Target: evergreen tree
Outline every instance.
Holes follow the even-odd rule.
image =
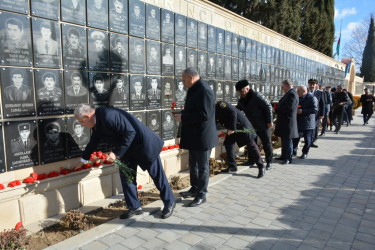
[[[374,17],[372,14],[370,23],[369,30],[365,47],[363,54],[362,65],[361,70],[361,74],[364,78],[364,82],[375,82],[375,46],[374,31],[375,33],[374,24]]]

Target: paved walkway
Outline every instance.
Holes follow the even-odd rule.
[[[209,187],[207,202],[200,207],[192,208],[186,206],[191,200],[182,200],[178,202],[173,216],[165,220],[159,219],[161,211],[128,220],[115,220],[107,223],[100,229],[85,233],[51,247],[53,249],[79,248],[84,249],[164,249],[272,249],[375,249],[375,196],[374,192],[375,170],[375,159],[374,120],[370,120],[370,125],[362,126],[361,118],[358,114],[351,127],[342,127],[342,133],[338,135],[330,132],[318,140],[319,149],[312,148],[307,159],[293,159],[293,164],[285,166],[275,163],[272,170],[267,172],[265,177],[259,180],[255,178],[258,170],[246,168],[236,175],[227,175],[226,179]],[[156,207],[162,207],[161,203],[151,205],[149,212]]]

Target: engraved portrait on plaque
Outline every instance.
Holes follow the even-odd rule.
[[[51,163],[64,160],[67,158],[66,143],[65,118],[55,118],[53,119],[42,119],[38,121],[39,123],[38,130],[39,128],[39,138],[40,156],[40,160],[41,164]]]
[[[202,22],[198,22],[198,49],[205,50],[207,50],[207,24],[206,24]]]
[[[38,165],[39,161],[38,154],[37,133],[36,122],[35,120],[27,120],[25,121],[14,121],[6,122],[4,128],[7,152],[7,167],[8,171],[16,170],[32,166]]]
[[[24,14],[28,14],[29,12],[29,1],[27,0],[0,0],[0,9],[14,11],[14,12],[18,12]]]
[[[238,56],[240,58],[245,58],[246,54],[246,38],[242,36],[239,36],[238,41],[239,46],[238,47],[238,53],[239,51]]]
[[[90,103],[95,105],[95,107],[103,107],[108,106],[109,102],[109,95],[110,85],[109,74],[99,73],[90,72],[89,76],[90,82]]]
[[[64,68],[69,69],[82,69],[82,70],[86,69],[87,62],[86,55],[87,57],[86,37],[86,33],[85,29],[80,27],[69,25],[62,25],[63,43],[63,58]]]
[[[263,63],[267,63],[267,49],[268,45],[264,44],[262,44],[262,51],[261,62]]]
[[[86,24],[86,11],[85,0],[61,0],[61,16],[62,14],[61,20],[82,25]]]
[[[187,67],[192,67],[196,69],[197,67],[197,50],[188,48],[187,51]]]
[[[145,126],[147,125],[146,122],[146,112],[142,111],[138,112],[132,112],[131,114],[137,118],[138,120],[139,121],[145,125]]]
[[[239,70],[238,59],[234,58],[232,58],[232,80],[237,81],[238,81],[239,77]]]
[[[33,18],[32,24],[33,26],[33,34],[34,60],[35,66],[39,67],[43,67],[60,68],[60,58],[61,52],[60,47],[60,33],[59,26],[57,22],[40,19]]]
[[[85,127],[74,117],[68,117],[66,118],[67,122],[67,126],[68,138],[67,143],[68,153],[67,151],[68,158],[81,157],[84,149],[85,149],[87,144],[88,144],[90,137],[90,129],[86,127]]]
[[[237,93],[236,88],[235,86],[236,82],[231,82],[231,86],[232,92],[231,90],[232,96],[231,100],[232,99],[231,103],[234,105],[236,105],[238,101],[239,97],[239,95]]]
[[[271,46],[267,46],[267,62],[268,64],[272,64],[272,57],[273,59],[272,54],[272,47]]]
[[[73,113],[75,108],[81,103],[88,103],[88,98],[89,94],[88,87],[88,77],[87,72],[83,71],[64,71],[65,98],[65,107],[66,113],[70,114]]]
[[[245,60],[245,80],[246,78],[249,82],[251,78],[251,61],[249,60]]]
[[[231,75],[231,58],[226,56],[223,58],[225,59],[224,74],[224,78],[227,80],[231,80],[232,76]]]
[[[254,40],[252,40],[251,43],[251,58],[249,58],[253,61],[257,61],[257,42]]]
[[[197,38],[198,34],[197,29],[197,21],[191,18],[187,18],[187,46],[193,48],[197,48]]]
[[[60,115],[64,113],[64,94],[62,90],[62,72],[59,70],[45,70],[39,69],[34,71],[36,87],[37,113],[39,116],[50,115]]]
[[[145,37],[145,3],[142,2],[138,0],[132,0],[130,1],[129,2],[129,12],[130,16],[129,21],[129,34],[143,38]]]
[[[228,31],[225,31],[225,49],[224,47],[225,53],[226,55],[231,56],[232,52],[231,53],[232,47],[232,33]]]
[[[246,59],[251,60],[249,59],[254,60],[251,56],[252,56],[252,40],[248,38],[246,38],[246,42],[245,57]]]
[[[146,98],[145,77],[140,75],[130,75],[130,110],[136,110],[145,109],[146,107]]]
[[[111,87],[109,105],[113,106],[114,107],[126,110],[130,109],[129,108],[129,92],[128,75],[122,74],[112,74],[111,77]]]
[[[52,19],[57,20],[59,19],[60,11],[59,9],[60,5],[58,0],[31,0],[31,13],[33,16],[37,16]]]
[[[224,77],[224,56],[220,54],[217,54],[216,57],[216,78],[219,79],[223,79]]]
[[[145,40],[137,38],[131,37],[129,39],[129,51],[131,51],[131,52],[129,56],[129,67],[130,73],[145,73],[145,66],[144,41]]]
[[[4,143],[3,136],[2,127],[2,123],[0,123],[0,173],[4,173],[6,170],[5,165],[5,161],[4,146],[3,141]]]
[[[173,12],[170,11],[165,9],[162,9],[161,12],[161,36],[161,41],[170,43],[174,43],[174,16]]]
[[[207,68],[207,77],[210,78],[215,78],[216,70],[216,65],[215,61],[216,57],[214,53],[208,53]]]
[[[160,47],[160,43],[158,42],[147,40],[147,74],[161,75],[161,68],[160,63],[161,65]]]
[[[162,47],[163,54],[162,59],[162,75],[164,75],[173,76],[174,72],[174,46],[169,44],[164,44],[163,42]]]
[[[152,39],[156,40],[160,40],[160,8],[153,5],[147,4],[146,5],[146,37]]]
[[[182,15],[176,13],[175,16],[176,23],[175,30],[175,44],[177,45],[186,46],[186,39],[187,35],[186,30],[187,32],[186,25],[186,17]]]
[[[239,35],[234,33],[232,35],[232,56],[234,57],[238,57],[239,40]]]
[[[179,77],[186,68],[186,49],[185,47],[175,46],[175,75]]]
[[[110,55],[110,65],[111,71],[120,72],[128,72],[128,36],[112,33],[110,35],[111,46]]]
[[[173,139],[175,137],[174,132],[175,127],[175,123],[170,110],[163,110],[162,113],[162,120],[163,118],[162,125],[162,139],[165,140]]]
[[[109,70],[109,66],[108,55],[109,51],[108,42],[108,33],[102,31],[90,29],[88,31],[88,52],[89,56],[88,61],[90,70],[107,71]]]
[[[31,69],[23,68],[2,68],[1,73],[1,82],[2,94],[3,114],[5,118],[15,117],[30,116],[35,116],[34,93],[34,89],[32,73]]]
[[[198,70],[200,77],[206,77],[207,72],[206,67],[207,69],[207,52],[205,51],[198,51]]]
[[[151,129],[154,133],[160,137],[161,137],[161,112],[159,111],[147,111],[147,127]]]
[[[241,79],[245,79],[245,66],[244,59],[240,59],[238,60],[239,62],[238,70],[239,76],[239,80]]]
[[[32,49],[31,48],[30,22],[29,18],[21,15],[3,12],[0,12],[1,33],[0,34],[0,51],[1,51],[0,55],[1,65],[31,66],[32,63],[31,58]]]
[[[208,45],[208,51],[212,52],[216,52],[216,45],[217,47],[216,40],[217,36],[216,35],[216,28],[214,26],[208,25],[208,39],[207,37]]]
[[[161,94],[162,100],[162,107],[165,108],[169,108],[172,106],[172,102],[175,100],[174,93],[174,78],[164,77],[162,79],[162,90]]]
[[[218,81],[216,82],[216,86],[215,90],[216,89],[215,93],[216,97],[216,100],[223,100],[224,98],[223,83],[222,81]]]
[[[224,101],[231,103],[232,97],[232,92],[231,94],[232,87],[231,89],[232,85],[231,87],[232,83],[230,82],[226,82],[228,81],[224,82]]]
[[[217,41],[216,45],[216,49],[217,53],[224,54],[225,42],[224,43],[225,38],[224,34],[224,30],[217,28],[216,29],[216,41]]]
[[[157,109],[161,107],[161,81],[160,77],[152,76],[151,77],[147,77],[147,108],[150,109]]]
[[[107,30],[108,28],[108,1],[102,0],[87,0],[87,25],[93,27]]]
[[[110,30],[112,31],[121,33],[126,34],[128,33],[128,1],[126,0],[110,0],[109,3],[110,10],[109,15],[109,20]]]
[[[210,88],[211,88],[215,96],[216,99],[216,84],[215,80],[211,80],[213,79],[209,80],[208,79],[208,84]]]
[[[256,60],[257,62],[261,62],[262,60],[262,43],[258,42],[257,43],[256,50],[257,48],[256,56]]]
[[[175,97],[176,102],[176,106],[179,108],[185,105],[185,101],[187,93],[187,91],[184,85],[183,84],[182,79],[176,79]]]

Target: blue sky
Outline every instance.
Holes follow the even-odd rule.
[[[375,11],[375,0],[335,0],[335,37],[339,38],[340,28],[340,23],[342,18],[341,44],[340,47],[340,62],[342,57],[342,51],[344,44],[350,40],[350,36],[353,30],[356,26],[360,24],[363,19],[369,17],[370,13]],[[334,48],[334,54],[336,51],[336,41],[333,46]]]

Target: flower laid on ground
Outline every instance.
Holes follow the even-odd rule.
[[[8,187],[13,187],[21,185],[21,182],[18,180],[17,180],[10,182],[8,185]]]
[[[23,229],[23,226],[22,221],[21,221],[17,223],[15,227],[16,231],[19,231],[22,227]]]
[[[175,143],[174,148],[180,148],[179,145],[180,144],[176,144]]]
[[[47,174],[43,173],[38,175],[37,176],[37,180],[42,180],[47,179]]]
[[[71,170],[66,168],[60,167],[60,174],[65,175],[69,174],[70,172],[71,174]]]
[[[59,174],[57,171],[53,171],[48,174],[48,178],[56,177],[60,175]]]
[[[164,151],[168,150],[168,147],[164,146],[162,149],[162,151]]]
[[[34,183],[35,181],[35,179],[31,177],[27,177],[27,178],[23,180],[23,183]]]
[[[0,190],[6,189],[5,188],[3,184],[0,184]]]
[[[174,146],[168,146],[168,149],[174,149]]]

